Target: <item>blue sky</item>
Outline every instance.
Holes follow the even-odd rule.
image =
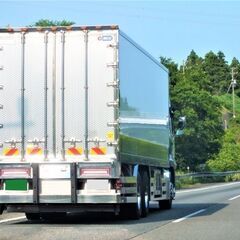
[[[227,61],[231,61],[234,56],[240,59],[240,1],[112,1],[26,1],[6,1],[0,0],[0,27],[4,27],[8,25],[15,26],[25,26],[33,23],[40,19],[44,18],[54,20],[60,20],[64,19],[73,21],[78,25],[95,25],[118,24],[122,30],[137,42],[156,58],[163,56],[169,57],[179,63],[185,59],[193,48],[200,56],[204,56],[210,50],[216,52],[220,50],[224,52]]]

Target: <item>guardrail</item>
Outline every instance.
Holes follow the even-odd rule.
[[[201,172],[189,173],[181,175],[177,175],[176,178],[176,188],[179,189],[191,187],[196,184],[205,184],[212,183],[223,182],[240,181],[240,171],[227,171],[225,172]]]
[[[224,172],[198,172],[185,174],[181,175],[177,175],[176,178],[176,179],[180,179],[190,177],[196,178],[211,177],[221,177],[237,174],[239,173],[240,175],[240,171],[228,171]]]

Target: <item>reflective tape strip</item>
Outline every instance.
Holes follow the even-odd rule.
[[[94,147],[96,148],[91,148],[90,153],[92,155],[105,155],[107,151],[107,148],[105,147]]]
[[[28,155],[39,155],[43,154],[43,152],[42,148],[36,147],[28,147],[27,150],[26,149]]]
[[[67,155],[82,155],[83,151],[83,149],[82,148],[70,147],[72,148],[68,148],[66,152]]]
[[[19,155],[19,149],[17,148],[6,148],[8,149],[4,149],[3,154],[6,156],[14,156]]]

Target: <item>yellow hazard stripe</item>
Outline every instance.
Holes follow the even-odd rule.
[[[26,153],[29,155],[42,155],[43,153],[43,152],[42,148],[34,147],[29,147],[26,149]]]
[[[83,149],[79,147],[75,148],[77,147],[70,147],[72,148],[68,148],[66,151],[66,154],[69,155],[82,155],[83,151]]]
[[[95,147],[90,149],[90,154],[93,155],[105,155],[107,151],[107,148],[105,147]]]
[[[19,149],[15,148],[7,148],[3,150],[3,154],[6,156],[14,156],[19,155]]]

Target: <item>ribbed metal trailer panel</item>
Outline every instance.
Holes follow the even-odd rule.
[[[11,209],[28,212],[51,210],[46,204],[53,203],[63,204],[63,209],[73,209],[75,204],[112,204],[114,212],[119,212],[119,205],[123,203],[139,204],[139,182],[142,182],[141,191],[145,191],[149,201],[151,194],[152,200],[170,200],[174,197],[173,184],[174,167],[173,150],[173,136],[169,114],[168,70],[158,62],[125,34],[119,30],[117,26],[104,26],[100,27],[71,27],[0,29],[0,171],[0,204],[6,204]],[[105,211],[110,208],[105,206]]]
[[[113,139],[112,128],[107,126],[107,122],[114,122],[114,108],[108,106],[108,103],[114,102],[114,89],[106,84],[113,82],[115,67],[110,65],[116,62],[114,50],[109,45],[115,45],[119,32],[110,28],[103,30],[84,30],[80,29],[49,31],[33,31],[34,29],[24,32],[8,32],[0,31],[1,62],[4,67],[0,72],[1,82],[4,88],[0,95],[0,102],[4,106],[0,119],[3,125],[0,136],[0,141],[3,145],[2,152],[2,159],[7,159],[5,154],[12,158],[30,161],[33,157],[27,149],[34,144],[41,149],[37,155],[39,160],[44,160],[42,153],[46,152],[45,160],[53,158],[60,160],[76,156],[81,160],[91,157],[92,149],[99,144],[105,154],[114,154],[113,147],[107,147],[107,138]],[[16,152],[5,152],[10,148],[17,148]],[[72,146],[78,150],[71,152]],[[74,154],[78,152],[82,154]]]

